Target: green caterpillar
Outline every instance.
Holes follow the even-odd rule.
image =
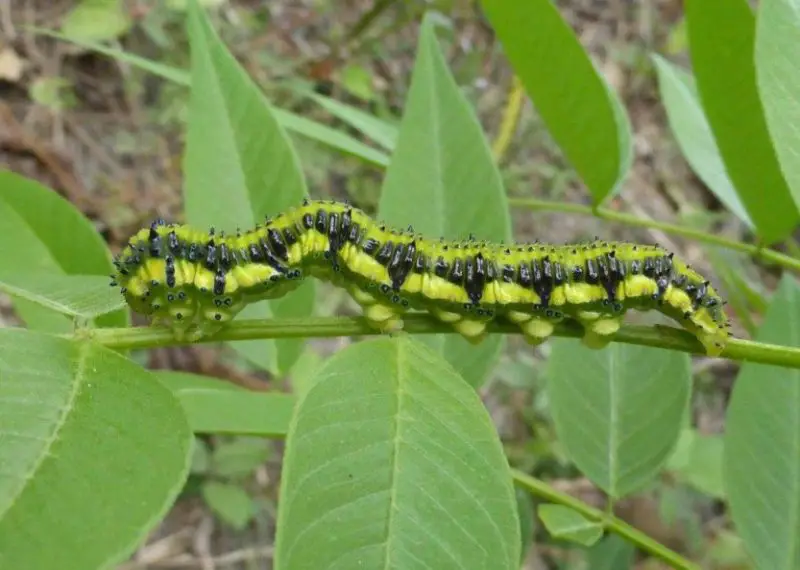
[[[138,232],[115,260],[117,270],[112,279],[134,311],[151,316],[154,323],[170,327],[179,338],[194,340],[217,332],[251,302],[283,296],[309,275],[344,287],[363,308],[367,321],[384,333],[402,329],[402,315],[409,310],[426,311],[476,344],[485,337],[487,323],[499,317],[516,324],[531,344],[541,343],[553,333],[554,324],[567,317],[580,321],[586,332],[585,341],[592,346],[603,346],[618,328],[627,309],[656,310],[680,323],[701,341],[709,355],[720,355],[730,334],[722,300],[708,281],[662,247],[598,241],[573,245],[517,244],[513,246],[474,241],[431,240],[411,231],[399,231],[374,222],[366,213],[346,203],[306,200],[303,205],[278,215],[249,232],[229,235],[200,231],[185,225],[169,225],[160,220]]]

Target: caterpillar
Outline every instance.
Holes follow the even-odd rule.
[[[709,355],[720,355],[730,334],[722,300],[708,281],[663,247],[597,240],[560,246],[538,243],[508,245],[475,240],[453,241],[426,238],[412,230],[398,230],[376,222],[363,211],[346,203],[306,199],[302,205],[268,219],[251,231],[227,235],[157,220],[134,235],[115,260],[111,286],[118,286],[132,310],[150,317],[154,324],[171,328],[177,338],[195,340],[217,333],[250,302],[281,297],[299,285],[308,275],[344,287],[359,305],[371,326],[383,332],[401,331],[403,314],[410,310],[426,311],[475,344],[486,336],[487,323],[497,318],[516,324],[530,344],[539,344],[552,335],[556,322],[574,318],[584,326],[586,344],[600,348],[607,343],[629,309],[659,311],[695,335]]]

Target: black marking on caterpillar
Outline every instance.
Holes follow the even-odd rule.
[[[345,288],[363,308],[368,321],[383,332],[402,329],[402,315],[409,310],[427,311],[475,343],[485,338],[487,322],[499,318],[515,323],[531,343],[538,344],[552,334],[554,324],[568,317],[584,325],[587,343],[601,347],[619,327],[626,310],[656,310],[676,320],[701,341],[710,355],[721,354],[729,335],[727,318],[719,295],[705,278],[663,248],[622,242],[595,241],[561,246],[540,243],[507,245],[469,239],[462,242],[426,238],[409,230],[395,230],[373,221],[364,212],[349,205],[330,201],[310,201],[270,219],[252,231],[227,236],[158,221],[134,235],[114,263],[116,271],[112,278],[133,310],[152,317],[155,323],[170,327],[178,337],[196,339],[215,333],[238,314],[248,303],[283,296],[307,276],[327,280]]]

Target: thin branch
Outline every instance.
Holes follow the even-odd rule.
[[[512,81],[512,85],[509,91],[508,100],[504,109],[502,120],[497,136],[492,146],[492,150],[494,158],[497,163],[501,162],[511,142],[517,127],[518,120],[520,115],[525,94],[523,84],[515,74]]]
[[[605,529],[626,539],[641,549],[658,558],[678,570],[700,570],[699,566],[688,560],[632,526],[610,514],[590,506],[576,498],[553,488],[545,483],[518,470],[512,469],[512,476],[516,484],[532,494],[549,502],[569,507],[579,513],[588,520],[602,524]]]
[[[656,229],[669,233],[686,237],[698,241],[745,253],[759,259],[800,272],[800,260],[760,245],[747,244],[680,225],[640,218],[630,214],[614,211],[603,207],[593,208],[585,205],[528,198],[508,198],[509,205],[528,208],[534,210],[555,211],[595,216],[605,220],[619,223],[634,227]]]
[[[363,317],[310,317],[294,319],[259,319],[234,321],[224,330],[212,337],[204,338],[198,342],[212,342],[280,338],[336,337],[347,336],[367,336],[381,334],[370,327]],[[657,347],[701,355],[706,354],[702,344],[688,331],[666,326],[624,326],[611,337],[612,341],[637,345]],[[192,344],[188,341],[177,341],[169,329],[150,327],[106,328],[83,330],[79,332],[79,336],[90,337],[101,344],[114,349],[135,349]],[[739,361],[748,361],[800,369],[800,348],[762,343],[740,339],[730,338],[721,358]],[[449,326],[425,314],[407,314],[403,317],[405,333],[418,334],[456,333]],[[556,325],[554,337],[581,338],[585,332],[578,322],[565,322]],[[489,333],[520,334],[519,328],[510,323],[493,322],[488,325]]]

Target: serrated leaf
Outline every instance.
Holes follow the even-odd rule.
[[[590,546],[596,543],[603,535],[603,528],[600,523],[588,520],[579,513],[563,505],[549,504],[541,504],[537,509],[539,517],[550,534],[555,538],[565,540],[586,546]]]
[[[742,221],[753,229],[753,225],[727,173],[709,125],[700,103],[693,77],[688,73],[656,54],[651,54],[658,74],[660,91],[671,128],[685,158],[693,170],[723,204]]]
[[[210,25],[205,15],[193,1],[189,10],[188,25],[192,51],[192,90],[189,113],[186,153],[184,159],[185,181],[184,195],[187,221],[199,227],[216,227],[230,232],[240,228],[251,228],[268,214],[276,214],[291,206],[297,206],[308,193],[294,149],[258,88],[226,48]],[[302,341],[295,339],[246,341],[232,344],[234,348],[249,360],[277,374],[289,368],[302,350]],[[311,314],[314,301],[314,283],[308,280],[287,296],[275,301],[251,304],[242,311],[240,318],[302,317]]]
[[[0,274],[0,290],[14,297],[21,298],[64,315],[88,319],[115,311],[126,305],[118,290],[110,288],[108,277],[80,275],[69,275],[33,272],[12,276]]]
[[[735,186],[739,196],[759,234],[767,244],[783,239],[796,228],[800,215],[784,179],[771,141],[757,88],[754,61],[755,19],[747,0],[688,0],[685,6],[692,64],[700,100],[730,178]]]
[[[239,486],[211,481],[202,484],[201,492],[205,501],[217,516],[236,530],[243,530],[255,514],[255,510],[252,498]]]
[[[0,330],[0,565],[4,568],[61,568],[67,570],[105,567],[129,555],[169,508],[184,482],[190,461],[191,433],[177,401],[158,381],[136,364],[100,346],[86,342],[76,342],[22,329]]]
[[[290,426],[283,473],[275,558],[275,570],[325,567],[397,570],[411,568],[516,570],[519,564],[520,540],[515,498],[508,466],[493,424],[475,391],[440,356],[407,335],[394,338],[379,338],[348,346],[330,358],[301,402]]]
[[[389,165],[389,156],[364,144],[347,134],[283,109],[273,108],[273,115],[280,125],[288,130],[379,166]],[[114,48],[88,41],[77,40],[49,30],[33,28],[36,33],[66,41],[105,55],[177,84],[187,86],[191,84],[190,72],[174,67]]]
[[[88,220],[69,202],[53,191],[36,182],[8,171],[0,171],[0,257],[3,261],[2,275],[11,276],[45,272],[57,275],[98,275],[107,276],[112,272],[111,256],[103,239]],[[62,334],[71,330],[71,323],[62,316],[29,301],[17,299],[13,305],[29,328]],[[98,317],[97,326],[128,326],[130,312],[126,309]]]
[[[747,362],[742,367],[734,386],[726,418],[725,450],[723,464],[725,486],[736,528],[759,569],[780,570],[798,570],[800,566],[800,371]],[[756,341],[800,347],[800,283],[791,275],[785,274],[756,337]]]
[[[553,339],[548,368],[548,393],[556,430],[569,456],[586,476],[616,500],[643,487],[655,476],[667,460],[680,434],[683,414],[688,404],[691,384],[690,360],[688,355],[663,349],[614,343],[600,350],[591,349],[574,339]]]
[[[759,4],[755,44],[755,64],[758,89],[767,124],[781,169],[796,206],[800,211],[800,142],[800,133],[797,126],[800,122],[800,60],[787,54],[794,54],[800,42],[800,0],[771,0]]]
[[[471,231],[479,240],[510,241],[510,218],[503,184],[477,119],[455,82],[440,51],[431,16],[426,16],[421,27],[416,60],[396,148],[383,185],[379,207],[379,218],[403,228],[413,223],[414,230],[430,236],[444,236],[451,239],[466,239]],[[501,335],[491,335],[475,347],[459,336],[451,335],[427,335],[423,340],[441,353],[473,387],[481,385],[498,358],[504,340]]]
[[[525,2],[510,0],[482,0],[482,5],[503,47],[505,53],[552,136],[591,192],[594,202],[598,204],[618,191],[630,167],[633,156],[629,121],[620,100],[596,69],[576,36],[551,0],[529,0]]]

